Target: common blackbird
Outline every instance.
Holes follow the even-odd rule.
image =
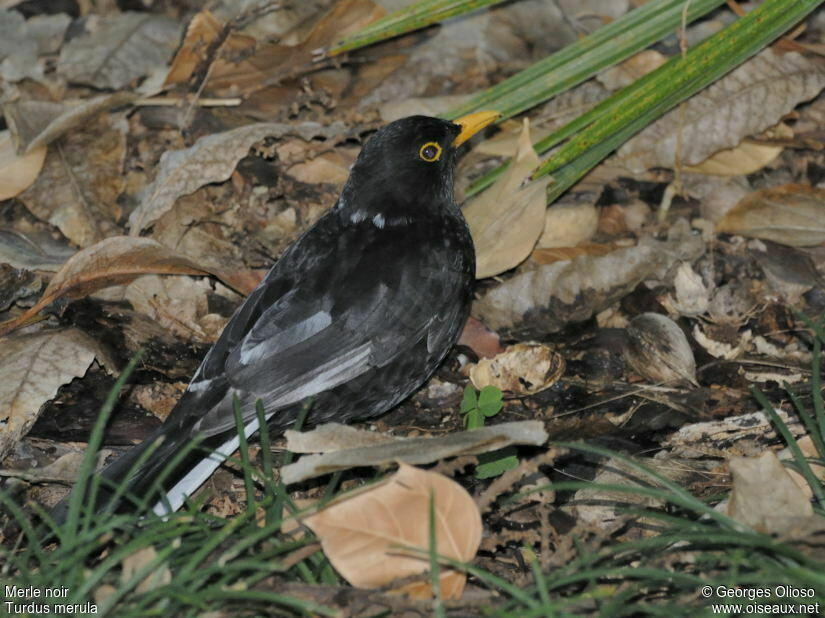
[[[380,128],[364,146],[335,205],[286,250],[259,285],[240,306],[202,362],[174,410],[153,434],[102,471],[103,479],[94,508],[101,510],[125,507],[114,503],[112,485],[127,482],[125,494],[144,499],[163,489],[168,500],[155,505],[159,515],[178,508],[239,445],[233,401],[237,397],[247,437],[257,431],[256,401],[261,399],[270,430],[279,434],[295,421],[303,401],[312,398],[307,423],[364,421],[382,414],[412,394],[433,374],[457,339],[468,315],[475,273],[475,253],[469,230],[452,193],[457,147],[497,118],[496,112],[478,112],[454,122],[423,116],[406,117]],[[208,451],[198,448],[183,459],[162,489],[154,482],[184,445],[197,437]],[[156,442],[154,453],[142,454]]]

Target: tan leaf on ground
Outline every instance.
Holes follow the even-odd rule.
[[[23,156],[17,154],[9,130],[0,131],[0,201],[15,197],[24,191],[35,182],[43,166],[47,152],[47,147],[43,146],[34,150]]]
[[[118,224],[122,212],[117,200],[125,187],[123,165],[126,153],[126,136],[104,116],[100,116],[87,123],[85,130],[68,133],[60,142],[50,147],[43,169],[35,183],[20,195],[20,199],[35,216],[58,227],[64,235],[77,245],[84,247],[121,231]]]
[[[0,335],[7,333],[23,324],[44,308],[59,298],[76,299],[112,285],[127,283],[137,276],[145,274],[210,274],[207,270],[185,257],[151,239],[119,236],[106,239],[75,254],[67,260],[51,281],[38,302],[20,316],[0,324]]]
[[[759,457],[736,457],[728,461],[733,479],[733,488],[727,510],[728,514],[736,520],[764,533],[783,533],[794,521],[809,517],[813,514],[811,503],[805,493],[794,481],[784,466],[772,451],[767,451]]]
[[[537,339],[562,329],[570,322],[585,320],[621,299],[643,281],[663,277],[675,262],[696,259],[704,250],[704,240],[692,233],[686,220],[680,220],[671,227],[666,241],[658,241],[649,236],[642,237],[637,246],[617,249],[605,255],[582,255],[571,260],[544,265],[519,273],[485,292],[473,303],[473,315],[503,336],[521,339]]]
[[[749,141],[744,141],[735,147],[718,151],[697,165],[689,165],[682,167],[685,172],[722,176],[735,176],[751,174],[766,166],[778,157],[784,147],[767,144],[761,144]],[[781,123],[773,131],[773,138],[793,138],[794,132],[787,124]]]
[[[297,462],[281,468],[281,478],[285,484],[295,483],[336,471],[366,466],[385,465],[396,462],[418,465],[432,463],[445,458],[484,453],[516,444],[539,446],[547,440],[548,435],[540,421],[522,421],[487,426],[470,431],[454,432],[442,436],[403,438],[364,431],[334,423],[325,424],[309,432],[285,431],[288,450],[301,453],[320,452],[314,455],[304,455]]]
[[[165,152],[161,158],[155,180],[140,194],[141,203],[130,215],[129,220],[131,235],[137,235],[173,207],[177,198],[191,193],[207,184],[225,181],[230,177],[240,159],[247,155],[251,146],[269,136],[278,137],[285,135],[293,135],[309,140],[315,137],[333,137],[345,131],[338,122],[324,128],[316,123],[306,123],[295,125],[276,123],[257,123],[200,138],[191,148]]]
[[[0,338],[0,461],[8,452],[28,431],[37,419],[42,406],[54,397],[60,387],[75,378],[83,376],[96,357],[113,369],[106,354],[95,340],[77,329],[46,330],[30,334]]]
[[[158,559],[158,553],[154,546],[150,545],[138,549],[124,558],[122,562],[121,582],[125,585],[130,584],[132,579],[141,571],[148,569],[147,575],[137,584],[135,591],[139,593],[148,592],[169,584],[172,580],[172,574],[165,561]]]
[[[109,110],[129,103],[137,99],[139,95],[129,92],[116,92],[84,100],[56,103],[49,101],[34,100],[16,101],[2,106],[5,118],[14,136],[18,152],[24,154],[50,143],[75,128],[82,127],[97,115]]]
[[[474,318],[470,317],[465,324],[461,334],[459,338],[458,345],[463,345],[472,349],[479,358],[489,358],[498,354],[503,351],[498,334],[496,332],[489,329],[481,322]]]
[[[597,230],[599,221],[599,211],[594,204],[562,202],[553,205],[546,210],[543,231],[536,244],[536,248],[547,248],[570,247],[586,242],[591,239]]]
[[[468,563],[473,559],[481,540],[482,527],[480,514],[472,498],[462,486],[445,476],[401,464],[397,473],[385,481],[357,492],[351,497],[346,496],[303,520],[320,539],[324,552],[337,571],[352,585],[362,588],[380,587],[396,579],[428,572],[430,539],[429,515],[431,499],[434,503],[436,525],[435,534],[437,554]],[[440,573],[442,596],[448,599],[460,599],[466,580],[465,574],[443,567]],[[399,590],[418,598],[432,597],[429,582],[408,584]]]
[[[825,242],[825,190],[804,185],[791,183],[777,187],[758,190],[745,197],[719,221],[716,227],[717,232],[734,234],[774,241],[781,244],[798,247],[813,246]]]
[[[476,278],[489,277],[513,268],[526,259],[535,246],[543,228],[546,201],[545,196],[548,177],[521,186],[538,164],[539,160],[530,140],[529,123],[525,120],[517,152],[506,172],[497,182],[467,204],[463,211],[471,232],[476,248]]]
[[[757,134],[774,125],[800,102],[813,98],[825,87],[825,69],[821,62],[793,53],[779,55],[768,48],[689,100],[683,106],[675,108],[624,144],[618,152],[618,162],[636,173],[655,167],[673,167],[679,143],[682,164],[697,165],[717,151],[735,147],[747,136]]]
[[[482,359],[469,369],[469,376],[476,389],[480,390],[486,386],[493,385],[504,391],[520,396],[532,395],[548,388],[557,382],[565,371],[565,362],[562,356],[544,344],[529,342],[509,346],[501,353],[490,359]]]

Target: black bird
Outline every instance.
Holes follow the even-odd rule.
[[[171,478],[175,485],[165,488],[168,504],[175,511],[239,445],[232,399],[238,398],[247,437],[257,431],[256,400],[262,400],[270,430],[279,433],[293,424],[303,401],[312,397],[308,423],[364,421],[382,414],[412,394],[431,376],[458,338],[469,311],[475,272],[475,253],[468,227],[452,195],[456,148],[499,116],[494,112],[478,112],[454,122],[418,115],[397,120],[378,130],[364,146],[334,207],[287,249],[259,285],[239,307],[203,361],[171,415],[151,436],[106,468],[100,476],[118,485],[127,480],[127,494],[146,499],[159,474],[186,443],[197,437],[214,452],[193,451]],[[97,509],[114,508],[111,490],[103,483],[95,505]],[[140,466],[134,466],[145,450],[158,441],[155,451]],[[159,515],[169,511],[160,501],[154,509]]]

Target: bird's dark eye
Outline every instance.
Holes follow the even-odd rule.
[[[432,162],[436,161],[440,158],[442,151],[441,146],[435,142],[427,142],[420,148],[419,153],[420,158],[428,162]]]

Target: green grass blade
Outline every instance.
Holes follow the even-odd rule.
[[[369,24],[357,32],[335,43],[328,49],[327,54],[331,56],[360,48],[391,38],[417,30],[449,18],[477,10],[484,7],[501,3],[505,0],[423,0],[393,12],[378,20]]]
[[[664,65],[613,96],[625,103],[610,114],[605,114],[567,143],[534,173],[534,177],[553,173],[555,182],[548,191],[548,200],[554,199],[590,170],[599,161],[633,135],[685,99],[699,91],[755,54],[821,4],[822,0],[767,0],[760,7],[681,56],[674,57]],[[608,107],[616,104],[609,99],[603,106]]]
[[[619,19],[601,28],[497,85],[481,93],[466,103],[446,113],[445,118],[454,119],[471,112],[491,108],[502,113],[502,120],[511,117],[585,81],[600,71],[625,59],[672,32],[681,24],[686,5],[684,0],[654,0],[628,13]],[[725,0],[695,0],[687,4],[686,22],[689,23],[723,4]]]

